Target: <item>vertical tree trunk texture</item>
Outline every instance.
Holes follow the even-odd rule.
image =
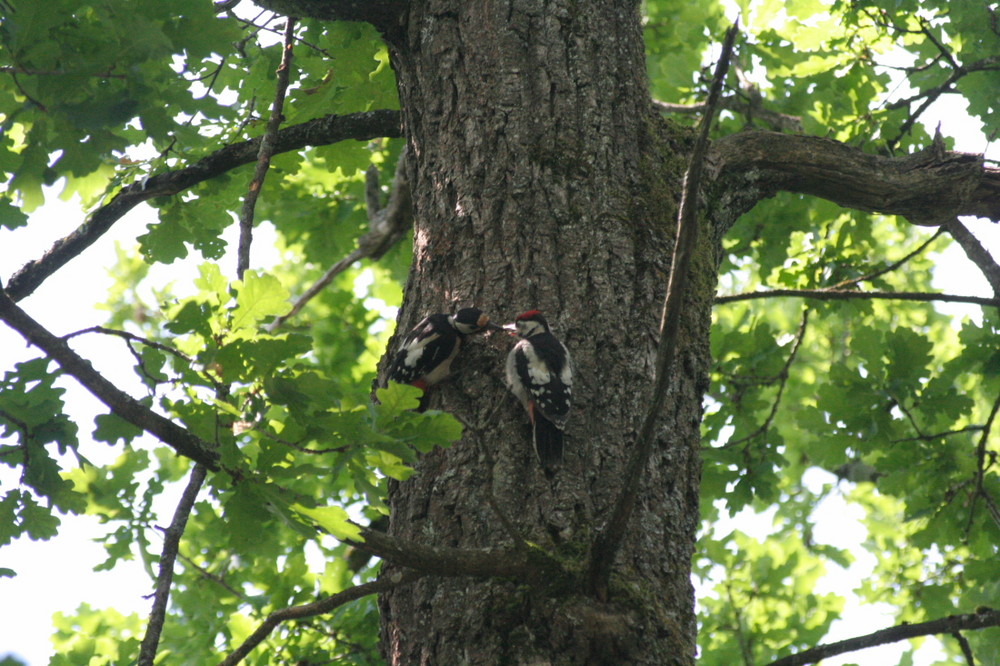
[[[533,456],[527,416],[503,384],[503,362],[514,340],[496,332],[470,341],[454,366],[454,378],[434,389],[429,406],[453,412],[469,425],[461,443],[423,457],[414,476],[391,489],[391,533],[424,543],[469,548],[509,546],[513,538],[498,516],[502,512],[526,540],[557,554],[571,567],[583,567],[589,540],[606,519],[621,484],[637,480],[620,478],[650,395],[659,316],[668,272],[688,138],[659,121],[649,103],[637,2],[548,0],[413,0],[393,51],[410,157],[416,221],[414,259],[398,327],[404,332],[426,313],[476,304],[496,319],[510,320],[523,310],[540,308],[571,351],[576,365],[575,405],[567,428],[565,464],[548,479]],[[609,603],[601,604],[573,587],[538,589],[501,581],[431,578],[382,596],[383,651],[391,664],[693,664],[695,632],[690,566],[698,520],[699,425],[709,359],[708,334],[717,256],[710,233],[702,233],[681,334],[682,343],[668,402],[627,540],[616,562]]]

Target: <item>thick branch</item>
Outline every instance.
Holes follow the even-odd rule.
[[[738,30],[735,24],[727,33],[715,72],[706,108],[692,152],[682,188],[677,234],[660,324],[660,337],[657,354],[654,386],[649,408],[623,475],[623,487],[615,502],[610,518],[598,533],[591,546],[587,575],[587,585],[590,593],[602,600],[607,600],[609,579],[614,559],[619,549],[637,500],[643,477],[652,449],[657,421],[662,412],[671,376],[670,369],[676,356],[676,346],[689,268],[698,234],[697,215],[702,175],[708,143],[708,133],[714,118],[723,83]]]
[[[1000,221],[1000,169],[986,167],[980,155],[945,151],[936,144],[921,152],[897,158],[871,155],[838,142],[818,137],[788,135],[765,131],[750,131],[727,136],[715,142],[710,157],[715,169],[715,188],[721,199],[733,205],[730,220],[750,209],[759,201],[783,190],[821,197],[846,207],[876,213],[902,215],[915,224],[933,226],[944,224],[958,215],[971,215]]]
[[[505,550],[477,550],[427,546],[391,536],[379,531],[362,527],[363,542],[350,541],[351,545],[398,565],[425,573],[446,576],[465,576],[509,578],[530,583],[552,582],[551,572],[543,563],[547,561],[556,566],[555,561],[550,560],[538,550],[538,557],[533,559],[523,549]]]
[[[218,469],[219,454],[211,444],[197,437],[185,428],[154,412],[121,390],[94,369],[90,362],[80,356],[70,348],[66,341],[54,335],[42,326],[11,300],[4,291],[0,288],[0,319],[47,355],[51,359],[56,361],[65,372],[72,376],[109,408],[115,414],[126,421],[154,435],[181,454],[213,470]]]
[[[782,658],[773,662],[768,666],[800,666],[817,662],[823,659],[848,652],[927,635],[948,634],[963,630],[972,630],[1000,626],[1000,611],[986,608],[974,614],[952,615],[944,618],[916,624],[904,624],[878,631],[867,635],[813,648],[797,654]]]
[[[12,276],[7,285],[7,293],[16,302],[29,295],[48,277],[83,251],[110,229],[112,225],[138,204],[156,197],[174,195],[202,182],[216,177],[232,169],[256,161],[261,139],[256,138],[224,147],[188,167],[154,176],[124,188],[108,203],[95,211],[86,222],[71,234],[56,242],[42,258],[28,263]],[[276,138],[274,149],[275,154],[347,140],[368,140],[381,137],[401,137],[399,111],[380,110],[342,116],[332,115],[283,129]]]
[[[165,537],[161,556],[153,606],[141,646],[137,666],[152,666],[155,660],[157,649],[165,618],[170,589],[173,577],[173,569],[178,553],[180,540],[184,532],[187,521],[199,491],[206,477],[206,467],[197,464],[193,469],[188,483],[177,506],[172,522],[165,532]]]

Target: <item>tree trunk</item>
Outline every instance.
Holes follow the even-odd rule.
[[[391,489],[391,533],[420,543],[467,548],[509,546],[517,535],[560,558],[569,570],[584,570],[589,542],[605,521],[621,485],[638,481],[620,478],[650,395],[658,324],[674,236],[687,135],[666,126],[653,112],[647,87],[637,2],[415,0],[391,38],[410,162],[415,213],[414,263],[398,325],[404,332],[425,314],[474,304],[505,322],[527,309],[542,309],[576,363],[575,405],[567,428],[565,465],[549,479],[533,457],[527,416],[503,384],[503,363],[514,339],[496,333],[471,340],[453,367],[456,376],[433,391],[429,406],[455,413],[469,428],[455,447],[423,457],[413,477]],[[713,234],[702,232],[682,327],[680,356],[637,508],[615,566],[608,603],[588,597],[578,579],[535,588],[502,581],[431,577],[382,596],[383,652],[391,664],[611,663],[692,664],[695,651],[695,625],[690,567],[698,519],[699,421],[709,362],[708,337],[717,256]],[[501,515],[515,526],[505,530]]]

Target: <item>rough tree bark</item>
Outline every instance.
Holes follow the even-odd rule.
[[[690,136],[662,121],[653,110],[647,87],[637,0],[492,0],[384,0],[367,4],[349,0],[259,0],[261,4],[290,15],[370,21],[388,41],[399,89],[415,216],[414,261],[398,323],[403,332],[426,314],[475,304],[500,320],[537,307],[545,312],[574,357],[577,373],[575,408],[568,427],[564,468],[548,479],[533,458],[526,416],[504,387],[502,366],[513,340],[491,333],[464,347],[453,379],[434,389],[429,406],[453,412],[469,427],[454,448],[424,456],[411,479],[391,488],[391,533],[413,542],[469,549],[539,548],[557,556],[568,574],[530,583],[494,579],[429,577],[381,595],[383,652],[391,664],[694,664],[696,630],[690,565],[698,519],[699,425],[709,363],[708,335],[721,233],[756,202],[784,189],[825,197],[848,206],[910,215],[917,224],[940,224],[951,213],[995,212],[1000,175],[968,157],[935,150],[921,157],[884,161],[829,141],[767,133],[747,134],[717,142],[710,160],[709,205],[691,272],[672,386],[624,546],[618,555],[606,604],[586,595],[583,578],[589,544],[606,519],[621,485],[640,481],[621,477],[651,390],[659,316],[676,228],[676,212]],[[936,168],[951,195],[929,212],[910,187]],[[390,579],[400,570],[387,560],[382,574]],[[881,180],[893,196],[869,190]]]
[[[398,327],[404,331],[424,314],[474,304],[503,319],[536,306],[546,312],[575,358],[578,380],[576,407],[568,428],[566,465],[548,480],[532,457],[525,415],[504,388],[501,368],[511,340],[491,335],[463,355],[456,379],[440,389],[431,404],[459,415],[471,428],[453,449],[426,456],[413,477],[392,491],[392,533],[413,540],[467,548],[484,548],[511,543],[489,498],[527,540],[562,556],[570,567],[582,565],[593,530],[601,525],[620,486],[623,465],[641,419],[651,383],[658,312],[665,285],[683,163],[674,156],[684,149],[656,117],[647,91],[637,3],[479,2],[412,2],[393,49],[405,131],[411,152],[415,211],[415,258]],[[643,495],[643,503],[619,562],[613,597],[607,605],[586,597],[574,584],[535,589],[499,581],[430,579],[382,596],[384,650],[390,663],[692,663],[695,631],[690,566],[697,517],[698,425],[708,359],[707,334],[715,262],[703,251],[685,325],[685,351]]]

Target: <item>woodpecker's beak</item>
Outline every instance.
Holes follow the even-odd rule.
[[[512,322],[499,327],[503,330],[506,331],[509,335],[516,336],[518,335],[517,330],[516,323]]]

